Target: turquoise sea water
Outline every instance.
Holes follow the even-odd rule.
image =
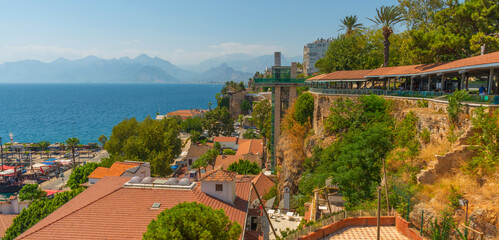
[[[220,91],[223,85],[191,84],[71,84],[0,84],[0,135],[3,139],[3,143],[9,141],[9,132],[13,133],[15,142],[37,142],[43,140],[47,140],[51,142],[62,142],[73,136],[79,138],[82,143],[96,142],[100,134],[111,135],[112,127],[125,118],[135,117],[140,121],[149,115],[154,118],[158,111],[162,114],[171,111],[182,109],[200,108],[207,109],[209,101],[216,107],[215,94]]]

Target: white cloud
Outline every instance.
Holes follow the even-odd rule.
[[[247,44],[247,45],[237,42],[227,42],[216,45],[208,46],[212,49],[218,50],[221,55],[237,53],[244,53],[250,55],[257,56],[259,55],[270,54],[276,51],[282,51],[286,50],[282,47],[274,45],[269,45]]]

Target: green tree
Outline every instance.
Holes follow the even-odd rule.
[[[219,151],[221,150],[221,144],[219,142],[215,142],[214,145],[214,149],[215,149]]]
[[[69,191],[59,193],[55,195],[53,199],[46,199],[36,200],[32,202],[30,206],[22,211],[19,215],[14,218],[11,226],[7,229],[3,238],[1,239],[8,240],[12,240],[53,212],[70,200],[83,191],[83,189],[79,189],[75,190]]]
[[[230,149],[224,149],[223,152],[224,155],[235,155],[236,153],[234,150]]]
[[[476,133],[469,139],[470,148],[474,150],[478,154],[468,162],[464,168],[470,174],[480,178],[486,175],[494,172],[499,162],[499,111],[487,113],[485,107],[481,107],[474,110],[474,114],[472,118],[473,130]],[[490,107],[488,111],[493,111]]]
[[[172,171],[170,165],[176,157],[180,154],[182,142],[179,137],[180,127],[175,119],[169,118],[163,119],[159,122],[148,117],[141,122],[136,121],[135,118],[130,119],[126,119],[114,127],[110,138],[104,148],[114,157],[118,159],[123,159],[150,162],[152,173],[159,176],[168,176]]]
[[[246,139],[260,139],[260,135],[257,133],[252,129],[249,130],[245,132],[244,131],[243,138]]]
[[[189,133],[192,131],[196,131],[200,133],[204,132],[203,131],[203,118],[201,117],[196,117],[190,118],[192,117],[188,117],[186,120],[182,121],[181,126],[183,131],[187,133]]]
[[[99,165],[98,163],[94,163],[90,162],[85,165],[78,167],[74,169],[70,176],[68,182],[65,184],[68,186],[73,190],[81,187],[80,185],[84,183],[88,182],[88,177]]]
[[[18,196],[21,201],[30,200],[37,200],[42,198],[46,196],[47,195],[46,192],[40,189],[38,184],[28,184],[24,186],[23,187],[19,192],[19,194]]]
[[[108,139],[105,135],[101,135],[98,139],[98,140],[101,144],[103,148]]]
[[[267,140],[271,138],[271,133],[272,135],[271,128],[272,130],[271,119],[271,106],[270,102],[266,100],[261,100],[263,101],[258,102],[254,105],[252,114],[251,116],[255,123],[257,128],[260,130],[260,134],[262,137],[264,147],[267,146]],[[264,154],[264,160],[266,156],[264,152]],[[266,147],[264,150],[265,151]]]
[[[198,169],[199,175],[199,177],[201,177],[201,173],[200,169],[203,168],[204,168],[206,172],[206,168],[208,165],[208,161],[207,163],[206,158],[201,157],[197,159],[193,162],[192,167],[196,169]]]
[[[177,240],[184,239],[201,239],[234,240],[238,239],[242,231],[240,225],[236,222],[231,222],[225,214],[224,209],[215,210],[203,204],[194,202],[190,203],[184,202],[170,209],[165,210],[159,214],[156,220],[152,220],[143,236],[143,239],[173,239]]]
[[[350,16],[346,16],[344,19],[340,20],[341,22],[339,31],[345,30],[345,34],[348,35],[352,33],[352,32],[361,31],[363,30],[363,24],[361,23],[357,23],[358,19],[356,15],[352,15]]]
[[[197,131],[193,130],[190,133],[190,138],[192,143],[194,143],[198,142],[201,138],[201,133]]]
[[[47,151],[48,147],[50,144],[50,142],[48,141],[41,141],[38,143],[38,147],[39,146],[41,151]]]
[[[234,132],[234,125],[233,127],[234,122],[229,113],[227,107],[220,108],[218,107],[211,111],[206,113],[203,123],[204,128],[208,131],[208,136],[230,136],[231,133]]]
[[[314,99],[311,93],[304,93],[299,96],[296,101],[295,108],[294,116],[295,118],[300,124],[311,123],[312,119],[313,119],[314,103]]]
[[[388,68],[389,64],[389,60],[390,52],[389,53],[390,43],[389,38],[393,31],[393,26],[403,21],[404,21],[404,17],[403,12],[401,8],[397,6],[382,6],[378,9],[376,9],[377,13],[374,19],[367,18],[371,21],[382,26],[384,39],[383,43],[384,47],[384,62],[383,66]]]
[[[75,150],[77,146],[78,146],[80,142],[78,138],[74,138],[74,137],[72,138],[68,138],[70,139],[66,140],[66,144],[71,148],[72,154],[73,166],[73,170],[76,166],[75,155]]]
[[[462,107],[463,107],[461,102],[466,100],[469,99],[469,95],[467,91],[463,89],[464,90],[459,90],[448,96],[448,102],[447,111],[449,116],[449,120],[454,123],[458,121],[458,117],[459,115],[462,111]]]
[[[199,157],[202,158],[209,164],[214,165],[215,163],[216,158],[219,154],[220,149],[219,149],[213,148],[215,149],[210,149],[202,155]]]
[[[261,172],[261,170],[257,163],[253,162],[253,163],[248,160],[246,160],[238,159],[240,160],[229,165],[230,166],[226,169],[229,171],[234,171],[241,175],[255,175]]]

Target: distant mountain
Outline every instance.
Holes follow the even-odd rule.
[[[227,65],[227,64],[224,63],[220,65],[221,66],[211,68],[208,70],[200,74],[196,80],[202,82],[220,82],[220,79],[224,79],[224,81],[246,81],[250,78],[255,74],[238,71],[237,71]]]
[[[246,54],[231,54],[205,60],[200,63],[196,65],[191,65],[181,66],[185,69],[188,69],[194,71],[201,72],[209,70],[211,68],[219,66],[224,63],[235,70],[245,72],[254,73],[257,71],[262,71],[266,68],[274,65],[274,55],[264,55],[256,57],[251,56]],[[281,65],[285,66],[289,66],[293,62],[302,62],[302,56],[291,57],[289,58],[281,54]]]
[[[15,62],[8,62],[0,65],[0,82],[7,83],[161,83],[178,82],[179,80],[166,72],[161,68],[154,66],[149,66],[137,63],[123,61],[116,59],[106,60],[98,58],[94,56],[89,56],[84,58],[75,60],[69,60],[61,58],[49,63],[45,63],[33,60],[27,60]]]
[[[63,58],[59,58],[52,62],[46,63],[35,60],[25,60],[14,62],[7,62],[0,65],[0,83],[164,83],[187,82],[214,82],[237,81],[246,81],[257,71],[263,71],[265,67],[274,65],[273,55],[266,55],[258,57],[254,57],[244,54],[234,54],[207,60],[195,66],[191,66],[191,70],[186,70],[160,58],[152,58],[143,54],[135,58],[126,57],[115,59],[101,59],[95,56],[89,56],[75,60],[70,60]],[[295,57],[290,59],[283,57],[282,65],[289,65],[291,61],[297,61]]]

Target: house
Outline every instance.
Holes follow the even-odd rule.
[[[185,163],[187,166],[187,171],[188,171],[192,170],[192,164],[199,158],[208,151],[211,147],[207,145],[204,145],[192,144],[189,149],[186,155],[185,159]]]
[[[259,155],[263,155],[264,146],[263,145],[263,140],[261,139],[239,139],[239,143],[236,155],[243,155],[248,154]]]
[[[165,115],[158,115],[156,116],[156,120],[160,120],[165,118],[174,117],[178,117],[182,119],[183,120],[185,120],[190,117],[192,118],[195,117],[202,117],[207,111],[208,110],[196,109],[192,109],[188,110],[179,110],[172,112],[170,112]]]
[[[94,184],[104,177],[109,176],[116,176],[131,177],[135,176],[144,177],[150,177],[151,175],[150,164],[147,162],[142,162],[126,161],[124,162],[115,162],[110,168],[100,167],[97,168],[88,176],[90,184]]]
[[[241,159],[242,160],[247,160],[253,163],[253,162],[257,163],[260,168],[264,167],[263,166],[263,139],[238,139],[238,146],[237,151],[235,155],[218,155],[215,162],[215,167],[221,167],[226,170],[230,164],[237,162]]]
[[[223,209],[230,220],[238,222],[243,229],[240,239],[258,239],[253,236],[263,236],[262,231],[253,230],[260,227],[256,225],[247,229],[248,210],[252,194],[252,180],[259,176],[237,176],[236,173],[222,170],[215,170],[208,173],[198,181],[192,181],[186,178],[180,179],[172,178],[166,179],[142,178],[137,176],[132,178],[126,177],[105,177],[43,219],[18,237],[20,239],[141,239],[150,222],[158,216],[163,210],[171,208],[182,202],[198,202],[216,209]],[[261,193],[268,191],[269,186],[258,184],[258,178],[255,184]]]
[[[239,149],[238,148],[238,137],[214,137],[212,142],[216,142],[220,143],[221,147],[224,148],[229,148],[235,150]]]
[[[247,160],[251,162],[251,163],[255,162],[261,169],[262,167],[262,160],[261,155],[243,154],[245,155],[218,155],[216,158],[214,166],[215,168],[220,167],[223,169],[227,169],[231,164],[239,161],[240,160]]]

